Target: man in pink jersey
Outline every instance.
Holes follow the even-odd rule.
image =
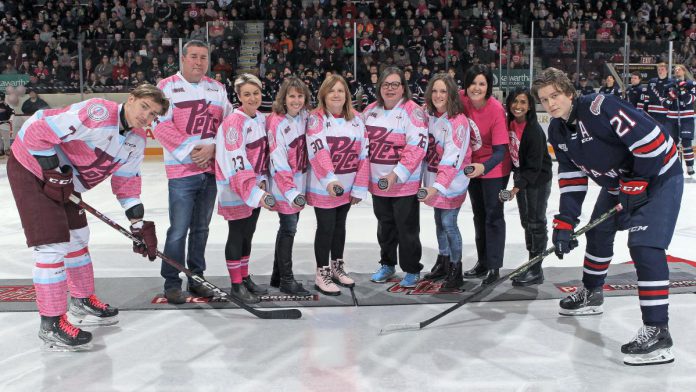
[[[164,148],[164,161],[169,184],[169,211],[170,227],[167,232],[164,253],[182,265],[186,265],[193,273],[203,276],[206,266],[204,255],[217,190],[214,176],[215,134],[224,117],[234,110],[228,100],[224,85],[206,76],[209,63],[209,47],[201,41],[191,40],[184,45],[181,58],[182,70],[157,84],[172,103],[169,111],[161,118],[154,130],[154,135]],[[183,304],[187,300],[181,288],[182,281],[178,270],[166,263],[162,263],[161,274],[164,279],[164,294],[170,304]],[[199,297],[213,297],[213,291],[189,279],[188,290]],[[188,236],[188,255],[186,255],[186,242]]]
[[[131,222],[131,232],[145,242],[145,246],[134,246],[134,251],[155,260],[157,250],[157,241],[154,222],[143,221],[144,209],[140,199],[141,184],[140,169],[147,139],[142,129],[167,110],[169,103],[160,90],[154,86],[146,84],[133,89],[125,104],[99,99],[92,99],[59,109],[39,110],[24,123],[13,144],[7,166],[8,178],[29,247],[33,248],[33,280],[41,323],[39,336],[51,350],[64,351],[84,350],[91,346],[92,334],[72,325],[112,325],[117,323],[118,309],[101,302],[94,292],[94,279],[91,258],[88,248],[89,230],[84,211],[68,200],[74,191],[85,192],[111,176],[111,187]],[[66,314],[68,289],[71,297],[69,305],[70,322]]]

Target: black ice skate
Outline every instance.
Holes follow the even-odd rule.
[[[41,316],[41,325],[38,335],[44,342],[44,351],[78,351],[87,350],[91,348],[92,333],[84,331],[74,326],[68,321],[67,317],[64,313],[62,316]]]
[[[84,326],[108,326],[118,323],[118,309],[103,303],[94,294],[87,298],[70,298],[69,309],[70,319],[74,324]]]
[[[559,314],[569,316],[598,315],[603,314],[603,289],[601,286],[589,290],[584,287],[571,295],[561,300]]]
[[[674,357],[671,350],[673,344],[668,327],[659,327],[643,325],[634,338],[629,343],[622,345],[621,349],[622,353],[627,355],[624,358],[624,364],[633,366],[650,365],[669,363],[674,362]]]

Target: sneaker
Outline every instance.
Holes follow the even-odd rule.
[[[415,287],[420,279],[420,274],[418,273],[412,274],[414,273],[406,273],[406,274],[403,279],[399,282],[399,286],[402,287],[407,288],[411,288]]]
[[[633,339],[629,343],[622,345],[621,350],[622,354],[627,354],[624,358],[624,364],[635,366],[669,363],[674,362],[674,357],[671,351],[673,343],[667,326],[661,327],[643,325]]]
[[[350,288],[355,286],[355,281],[345,272],[344,267],[344,262],[341,258],[336,260],[331,260],[330,265],[331,275],[334,282],[344,287]]]
[[[316,269],[315,288],[320,292],[326,295],[335,296],[340,295],[340,290],[338,286],[333,282],[331,270],[329,266],[325,266]]]
[[[69,303],[69,309],[70,321],[77,325],[104,326],[113,325],[118,323],[118,309],[100,301],[94,294],[87,298],[75,298],[71,297]]]
[[[584,287],[571,295],[561,300],[559,314],[570,316],[595,315],[603,314],[603,290],[602,286],[590,289]]]
[[[67,316],[64,314],[60,316],[41,316],[41,323],[38,335],[44,342],[44,349],[47,351],[73,351],[88,350],[91,346],[92,334],[74,326],[69,322]]]
[[[387,280],[395,275],[395,266],[384,265],[382,264],[378,270],[371,276],[371,281],[377,283],[383,283],[387,281]]]
[[[180,288],[172,288],[166,290],[164,294],[165,298],[167,299],[168,303],[177,305],[180,304],[185,304],[187,301],[187,297]]]

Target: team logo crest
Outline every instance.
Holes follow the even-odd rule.
[[[276,143],[275,138],[275,136],[273,132],[268,132],[268,135],[267,135],[269,146],[274,147]]]
[[[94,121],[104,121],[109,117],[109,113],[107,109],[104,105],[100,104],[95,104],[90,106],[87,110],[87,114],[90,119]]]
[[[420,108],[415,108],[411,114],[412,118],[416,124],[424,124],[427,122],[427,118],[425,112]]]
[[[600,113],[601,104],[602,104],[605,98],[603,95],[599,94],[593,101],[590,106],[590,112],[595,115],[598,116]]]
[[[478,151],[482,146],[482,139],[479,128],[476,124],[472,119],[468,119],[470,125],[471,135],[470,144],[472,148],[472,151]]]
[[[312,114],[308,119],[307,125],[308,129],[313,129],[318,126],[319,121],[318,117],[316,115]]]
[[[455,134],[458,140],[463,140],[464,136],[464,126],[460,124],[456,129],[455,132]]]
[[[238,135],[235,129],[236,128],[230,127],[227,132],[226,135],[226,142],[231,146],[235,146],[237,143],[238,139]]]

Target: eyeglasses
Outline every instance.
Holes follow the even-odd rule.
[[[382,84],[382,88],[389,90],[392,89],[398,89],[403,84],[400,82],[385,82]]]

